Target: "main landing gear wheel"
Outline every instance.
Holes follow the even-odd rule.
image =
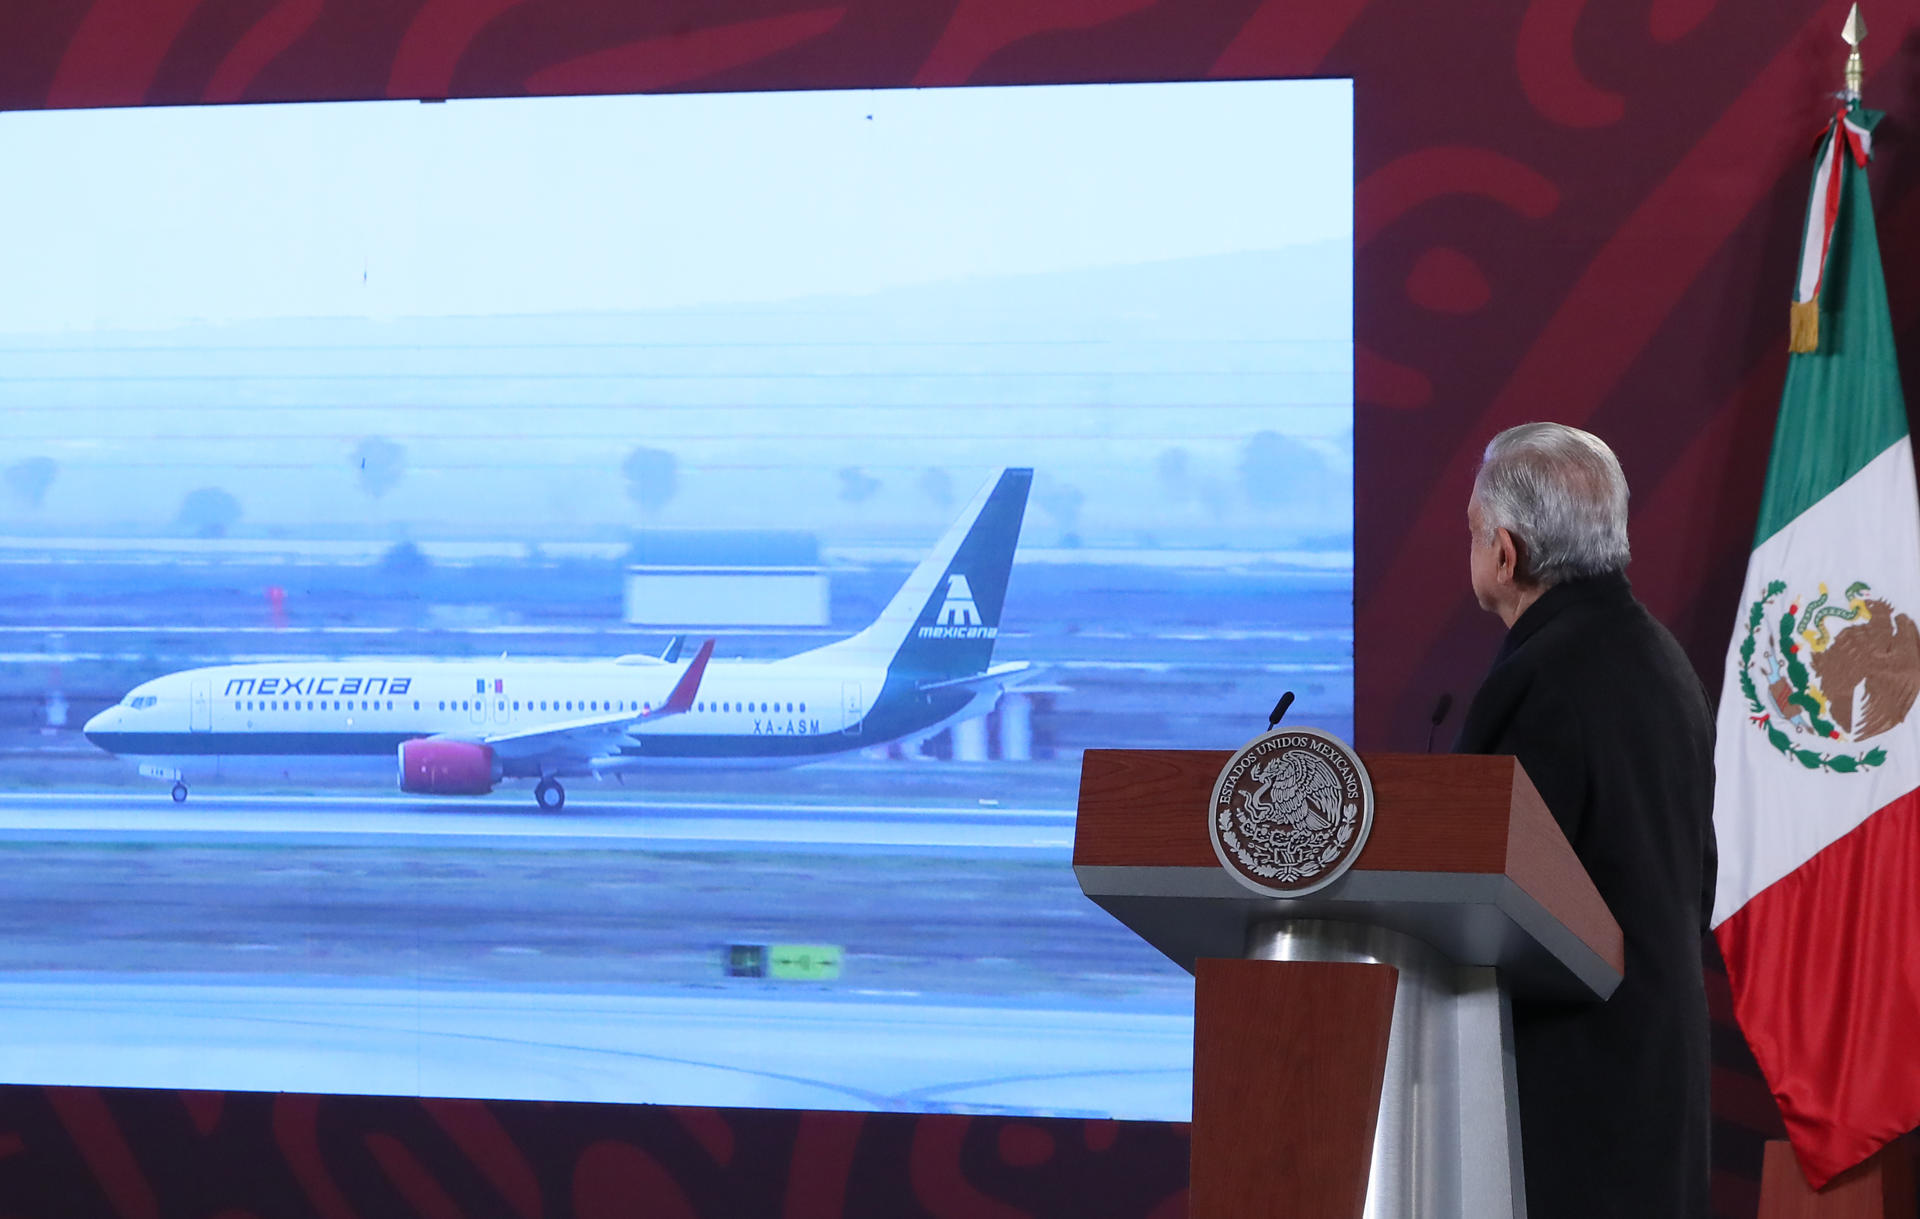
[[[560,782],[556,779],[550,777],[541,779],[533,791],[539,808],[548,811],[557,811],[563,808],[566,797],[564,789]]]
[[[187,799],[189,794],[187,785],[182,781],[176,781],[171,790],[172,801],[177,804],[184,803]]]

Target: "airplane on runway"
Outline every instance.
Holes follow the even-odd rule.
[[[218,666],[181,671],[143,683],[84,725],[87,738],[103,750],[138,763],[142,775],[173,781],[172,798],[184,802],[191,784],[220,778],[322,776],[342,770],[383,772],[397,757],[399,790],[426,795],[481,795],[507,779],[532,778],[538,807],[557,811],[566,800],[562,777],[624,773],[653,766],[786,766],[890,743],[923,739],[953,723],[987,714],[1007,687],[1029,672],[1028,662],[991,663],[1031,480],[1031,469],[1004,469],[987,483],[873,622],[854,636],[773,661],[713,660],[711,638],[680,665],[677,640],[664,657],[636,655],[603,661],[496,661],[375,658]]]

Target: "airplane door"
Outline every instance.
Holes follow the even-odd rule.
[[[859,735],[861,731],[864,708],[861,683],[848,682],[843,684],[843,732],[849,735]]]
[[[207,732],[211,730],[211,679],[193,679],[190,690],[190,729],[195,732]]]

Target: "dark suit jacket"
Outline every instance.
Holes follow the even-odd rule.
[[[1705,691],[1676,641],[1633,596],[1625,576],[1607,575],[1553,586],[1515,622],[1467,713],[1455,752],[1517,755],[1625,933],[1625,979],[1605,1004],[1514,1004],[1514,1021],[1528,1206],[1531,1219],[1601,1217],[1704,1219],[1708,1215],[1709,1035],[1700,942],[1711,909],[1716,860],[1712,825],[1713,717]]]

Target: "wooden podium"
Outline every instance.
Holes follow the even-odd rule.
[[[1241,884],[1217,861],[1206,813],[1228,751],[1087,751],[1083,763],[1073,866],[1087,896],[1196,977],[1190,1216],[1195,1219],[1398,1219],[1402,1216],[1525,1219],[1525,1205],[1513,1068],[1511,996],[1594,1002],[1613,993],[1624,968],[1621,932],[1522,768],[1510,757],[1362,754],[1376,795],[1372,836],[1348,873],[1305,898],[1270,899]]]

